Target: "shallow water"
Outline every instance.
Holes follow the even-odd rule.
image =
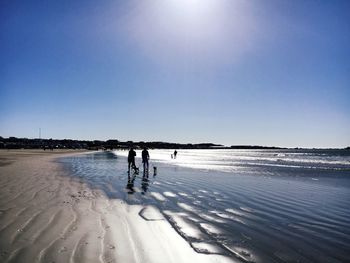
[[[122,199],[131,204],[155,205],[160,210],[178,233],[199,253],[212,253],[228,255],[242,262],[345,262],[350,260],[350,209],[350,180],[349,157],[345,152],[306,151],[196,150],[181,150],[176,160],[170,158],[171,151],[161,150],[149,151],[152,159],[149,176],[143,176],[142,169],[138,175],[132,175],[128,178],[125,152],[104,152],[65,158],[60,160],[72,174],[89,183],[92,187],[102,189],[108,197]],[[157,166],[157,175],[153,176],[153,166]]]
[[[180,166],[193,168],[220,171],[233,172],[241,171],[239,172],[253,173],[272,172],[277,169],[289,172],[297,168],[299,173],[302,170],[346,170],[350,171],[350,150],[326,150],[312,149],[304,150],[298,149],[292,150],[288,149],[282,150],[241,150],[213,149],[211,150],[180,150],[176,159],[171,159],[171,155],[173,154],[173,150],[151,150],[152,160],[165,163],[169,163]],[[128,151],[115,151],[120,156],[127,156]],[[139,150],[136,155],[141,156],[141,151]]]

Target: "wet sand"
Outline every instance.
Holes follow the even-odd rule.
[[[87,184],[79,179],[70,175],[55,158],[79,153],[72,151],[56,151],[52,152],[21,150],[17,151],[0,151],[0,262],[195,262],[236,262],[228,257],[217,255],[209,255],[196,253],[193,249],[171,226],[157,208],[151,205],[130,205],[119,199],[109,199],[102,190],[88,188]]]

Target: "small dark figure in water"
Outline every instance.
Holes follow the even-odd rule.
[[[157,174],[157,167],[154,166],[153,168],[154,172],[153,176],[156,176]]]
[[[177,155],[177,151],[175,149],[173,156],[174,154],[174,159],[176,159]]]
[[[128,172],[130,175],[130,168],[133,168],[135,173],[139,172],[138,171],[138,169],[135,164],[135,159],[136,153],[132,147],[129,151],[128,156]]]
[[[149,165],[149,153],[146,147],[145,147],[142,152],[142,157],[143,167],[144,171],[147,171],[148,173]]]

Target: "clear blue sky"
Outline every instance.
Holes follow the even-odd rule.
[[[315,147],[342,147],[350,145],[350,1],[224,0],[158,0],[98,1],[4,1],[0,2],[0,136],[37,137],[40,126],[44,138],[106,139],[183,142],[213,142],[227,145],[240,144]]]

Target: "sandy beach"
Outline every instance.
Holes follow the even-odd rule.
[[[83,181],[70,176],[60,163],[54,160],[59,157],[81,154],[73,151],[56,151],[52,152],[22,150],[0,151],[0,262],[196,262],[236,262],[231,258],[220,255],[209,255],[197,253],[171,226],[155,206],[130,205],[119,199],[108,199],[103,191],[96,189],[92,189]]]
[[[350,1],[313,1],[175,0],[38,1],[0,1],[0,99],[0,263],[303,263],[350,263],[350,77],[350,30],[349,23]]]

